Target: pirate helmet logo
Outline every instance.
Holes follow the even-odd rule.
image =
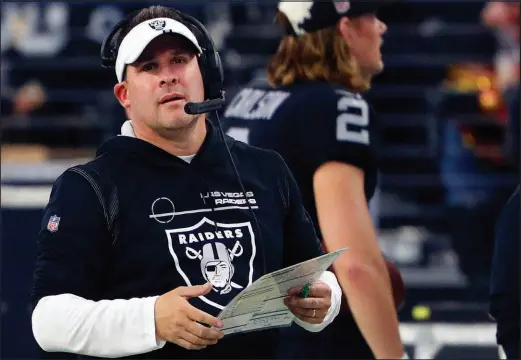
[[[227,249],[225,245],[219,242],[205,244],[201,250],[197,251],[189,247],[186,248],[186,256],[192,260],[197,259],[201,260],[200,267],[201,273],[204,279],[213,285],[213,290],[217,292],[221,295],[229,293],[233,288],[242,289],[243,287],[231,281],[235,270],[233,263],[234,258],[241,256],[243,252],[243,248],[238,240],[232,250]]]
[[[232,261],[232,256],[240,256],[242,253],[242,247],[238,241],[237,244],[239,247],[237,253],[229,252],[225,245],[217,242],[218,243],[213,243],[205,244],[202,249],[201,270],[203,276],[208,282],[212,283],[214,291],[217,291],[221,294],[227,294],[232,290],[231,281],[235,270]]]
[[[155,30],[159,31],[164,29],[166,25],[166,21],[164,20],[160,20],[156,19],[156,20],[151,21],[148,23],[151,28]]]

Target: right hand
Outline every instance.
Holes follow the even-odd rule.
[[[223,331],[207,327],[201,324],[206,324],[218,328],[224,327],[222,321],[190,305],[187,299],[204,295],[210,292],[212,288],[212,284],[208,283],[207,284],[187,287],[179,287],[159,297],[155,304],[155,319],[156,333],[157,337],[165,341],[171,342],[189,350],[199,350],[211,345],[216,344],[224,335]]]

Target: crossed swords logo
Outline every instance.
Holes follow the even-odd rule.
[[[242,245],[241,245],[240,241],[237,241],[232,249],[233,250],[227,249],[229,253],[230,257],[230,263],[233,259],[242,255],[244,250]],[[185,253],[187,257],[191,260],[193,260],[197,259],[201,261],[203,260],[202,250],[198,251],[192,248],[188,247],[186,247]],[[232,281],[230,281],[230,285],[234,288],[238,289],[242,289],[243,287],[237,284]],[[230,264],[230,266],[234,266],[231,263]]]

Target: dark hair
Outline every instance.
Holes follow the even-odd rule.
[[[128,22],[123,26],[117,40],[117,46],[118,50],[125,36],[136,26],[145,21],[157,18],[170,18],[180,22],[187,26],[194,34],[200,43],[202,35],[196,27],[183,20],[176,9],[159,5],[154,5],[140,10],[132,16]],[[122,79],[126,79],[126,68],[125,68]]]

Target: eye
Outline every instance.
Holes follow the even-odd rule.
[[[154,70],[157,66],[157,64],[153,62],[148,62],[150,63],[146,63],[141,67],[142,71],[150,71]]]
[[[174,57],[172,61],[175,63],[179,64],[183,63],[187,63],[188,60],[187,60],[186,56],[178,56]]]

